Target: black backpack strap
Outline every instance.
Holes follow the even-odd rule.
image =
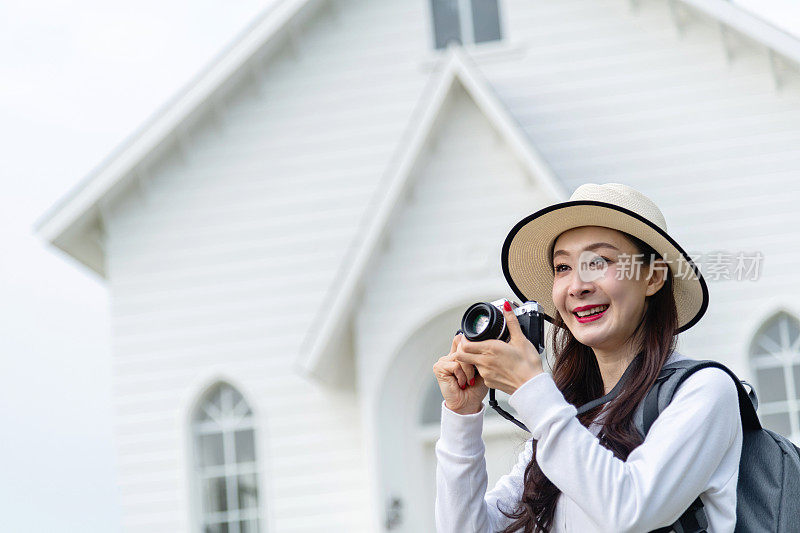
[[[746,385],[750,389],[748,395],[751,402],[755,411],[757,411],[758,405],[758,399],[754,389],[752,385],[747,382],[743,380],[739,381],[743,384],[741,385]]]
[[[716,361],[706,360],[701,361],[693,360],[681,360],[664,366],[655,384],[645,397],[643,408],[643,430],[645,436],[658,415],[671,401],[678,387],[690,376],[701,369],[712,367],[719,368],[727,373],[733,379],[737,389],[740,409],[740,413],[743,429],[762,429],[756,411],[758,404],[758,400],[753,387],[749,384],[740,380],[733,372],[724,365]],[[653,533],[666,533],[673,530],[677,533],[706,533],[708,523],[703,504],[699,496],[672,526],[656,529]],[[675,382],[666,388],[667,394],[659,410],[659,396],[664,385],[674,375]],[[751,391],[745,391],[743,384],[747,384]]]
[[[652,424],[660,413],[658,404],[660,391],[663,384],[666,381],[675,373],[677,369],[662,369],[654,384],[643,400],[643,436],[646,436]]]
[[[689,507],[673,525],[657,529],[650,533],[707,533],[708,521],[699,495]],[[664,367],[659,375],[654,385],[648,393],[644,401],[644,434],[646,435],[648,430],[659,414],[658,399],[662,385],[680,369],[676,368],[670,368]],[[580,407],[577,414],[580,414],[609,401],[617,396],[632,367],[630,364],[625,373],[614,388],[607,394]],[[684,377],[680,376],[683,382]]]
[[[584,404],[577,408],[577,415],[582,414],[600,405],[607,403],[617,397],[626,383],[633,371],[634,365],[630,362],[623,374],[613,388],[608,393],[601,397]]]
[[[693,502],[690,506],[679,519],[679,520],[672,525],[659,528],[649,533],[670,533],[674,531],[676,533],[707,533],[708,523],[706,515],[704,511],[702,502],[699,497]]]
[[[699,370],[711,367],[718,368],[726,372],[733,380],[737,389],[742,426],[744,430],[762,429],[761,425],[756,412],[758,401],[755,391],[750,385],[742,381],[727,367],[721,363],[711,360],[694,360],[686,359],[671,363],[663,367],[659,378],[668,373],[676,376],[674,383],[670,382],[667,388],[669,394],[660,402],[661,406],[658,412],[662,410],[670,403],[675,392],[686,379]],[[750,389],[749,393],[742,384],[747,384]],[[653,394],[652,388],[648,395]],[[645,424],[648,430],[650,426]]]
[[[695,500],[679,519],[672,527],[676,533],[707,533],[708,522],[702,501],[699,496]]]

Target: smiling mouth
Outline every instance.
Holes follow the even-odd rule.
[[[573,313],[577,320],[581,323],[591,322],[601,318],[610,306],[608,305],[604,305],[602,306],[598,306],[592,309],[586,311],[595,311],[590,314],[585,314],[585,312],[580,312],[580,316],[578,313]]]

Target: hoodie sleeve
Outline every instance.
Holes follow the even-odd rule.
[[[732,379],[721,369],[706,368],[690,376],[676,392],[672,401],[656,419],[643,443],[632,451],[625,462],[617,458],[576,418],[577,409],[566,401],[549,374],[544,373],[532,378],[511,395],[509,402],[537,440],[537,462],[544,473],[562,492],[570,497],[597,525],[599,531],[619,533],[646,531],[672,524],[705,488],[727,452],[741,432],[737,391]],[[733,475],[738,472],[738,463],[727,466]]]
[[[521,496],[523,478],[525,469],[530,460],[532,452],[530,439],[525,445],[510,473],[502,477],[491,491],[487,492],[487,474],[484,454],[485,446],[481,436],[485,406],[476,414],[460,415],[448,409],[442,402],[441,436],[436,445],[437,468],[436,473],[437,492],[435,506],[436,529],[438,533],[492,533],[505,527],[511,522],[498,508],[508,511],[514,510]]]

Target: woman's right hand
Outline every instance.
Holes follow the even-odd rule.
[[[482,407],[482,401],[488,391],[483,379],[475,370],[474,366],[470,364],[463,364],[454,360],[462,335],[460,334],[454,337],[449,354],[442,357],[433,365],[433,371],[438,383],[447,408],[459,414],[473,414],[479,412]]]

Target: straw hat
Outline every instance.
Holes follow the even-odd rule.
[[[547,321],[553,322],[556,311],[552,298],[552,289],[554,277],[550,254],[556,239],[563,231],[582,226],[602,226],[625,232],[638,238],[651,246],[667,263],[673,275],[673,291],[677,308],[679,331],[684,331],[698,322],[707,309],[709,296],[706,283],[696,265],[676,241],[668,235],[665,218],[654,202],[635,189],[619,183],[597,184],[590,183],[579,186],[568,201],[549,206],[526,217],[515,225],[506,238],[501,255],[503,272],[512,290],[523,301],[534,300],[543,306]]]

